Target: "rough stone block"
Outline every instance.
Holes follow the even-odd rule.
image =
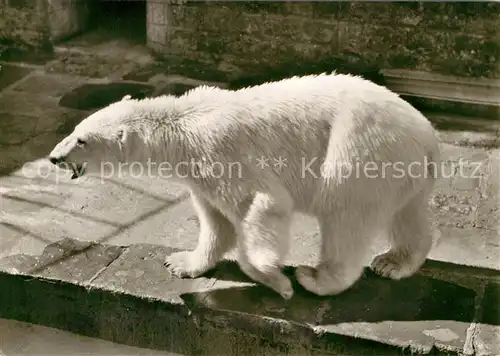
[[[20,255],[11,255],[0,260],[0,270],[15,274],[21,274],[35,276],[40,276],[52,279],[62,280],[77,284],[88,282],[96,275],[107,265],[117,258],[122,252],[122,247],[108,245],[108,246],[86,242],[68,239],[64,239],[55,243],[48,245],[40,256]]]
[[[475,352],[475,356],[497,356],[500,349],[500,326],[497,324],[493,325],[489,324],[478,324],[475,331],[476,333],[473,342],[473,347]]]
[[[210,287],[216,282],[207,278],[189,279],[180,279],[172,276],[168,270],[163,264],[167,255],[177,250],[169,247],[146,244],[137,244],[126,248],[120,256],[112,263],[92,282],[92,286],[102,288],[107,288],[129,294],[137,295],[141,297],[164,300],[170,303],[182,303],[181,295]]]
[[[197,327],[187,315],[187,311],[180,310],[171,305],[124,295],[118,292],[110,293],[94,288],[89,288],[62,281],[48,280],[34,277],[10,275],[0,272],[0,288],[5,292],[0,295],[0,317],[39,324],[66,330],[75,333],[139,347],[160,349],[182,354],[193,354],[198,341],[198,349],[203,344],[196,339]]]
[[[348,18],[350,21],[360,23],[367,23],[387,25],[387,24],[410,25],[417,25],[421,20],[421,12],[418,4],[414,4],[382,3],[378,4],[366,2],[353,2],[340,5],[338,10],[340,19],[344,19]]]
[[[170,24],[175,30],[168,52],[191,58],[207,58],[215,63],[226,55],[234,55],[234,65],[255,53],[265,53],[262,57],[253,59],[253,66],[272,63],[291,57],[304,59],[313,56],[330,57],[346,51],[359,55],[363,60],[379,67],[412,69],[471,77],[498,77],[497,59],[498,53],[495,37],[484,23],[488,23],[495,29],[494,23],[498,23],[498,19],[487,15],[477,16],[463,9],[448,10],[456,14],[464,12],[463,18],[452,17],[455,23],[470,24],[476,31],[472,33],[463,32],[447,27],[433,27],[426,9],[434,4],[398,4],[394,3],[380,4],[357,3],[343,4],[303,3],[299,2],[272,4],[272,10],[265,9],[269,4],[225,4],[214,7],[208,4],[196,2],[188,5],[172,6],[172,20]],[[238,37],[250,36],[241,42]],[[308,47],[316,44],[320,46],[313,49]],[[398,24],[395,32],[393,25]]]
[[[26,1],[27,0],[5,2],[0,8],[0,37],[11,43],[13,47],[21,50],[32,49],[38,49],[50,47],[50,30],[46,19],[42,0]]]

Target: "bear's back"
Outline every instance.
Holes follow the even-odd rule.
[[[418,111],[392,91],[360,77],[342,74],[322,74],[288,78],[280,81],[267,83],[234,91],[217,89],[209,87],[199,87],[178,99],[179,103],[176,108],[186,113],[189,122],[204,130],[216,129],[220,131],[227,127],[237,126],[251,130],[255,126],[269,127],[283,125],[306,126],[311,130],[315,127],[326,128],[336,120],[353,121],[352,114],[363,112],[405,112],[396,117],[376,115],[378,120],[386,120],[386,125],[418,125],[419,121],[426,127],[426,120]],[[362,126],[375,124],[372,119],[376,116],[367,114],[357,116],[356,125]]]

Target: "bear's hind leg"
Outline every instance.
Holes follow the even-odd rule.
[[[428,209],[428,190],[425,189],[414,197],[401,209],[394,216],[390,230],[391,249],[383,254],[376,256],[370,266],[374,272],[382,276],[394,279],[399,279],[411,276],[420,268],[425,261],[432,247],[433,242]]]
[[[296,271],[296,276],[299,283],[307,290],[319,296],[336,295],[346,290],[354,284],[360,277],[364,269],[363,260],[369,247],[369,238],[372,232],[369,228],[369,225],[365,225],[363,221],[356,221],[346,217],[343,219],[337,219],[319,218],[320,231],[321,237],[321,255],[319,265],[315,268],[307,266],[299,266]]]
[[[164,264],[177,276],[195,278],[203,274],[214,267],[235,244],[236,240],[236,232],[232,223],[216,209],[209,204],[206,200],[193,192],[191,192],[191,199],[198,216],[200,225],[200,229],[197,247],[192,251],[184,251],[176,252],[166,257]]]
[[[242,271],[255,281],[263,284],[277,292],[285,299],[290,299],[293,295],[293,289],[290,279],[282,273],[282,260],[288,249],[290,222],[292,211],[292,204],[286,192],[280,197],[275,197],[262,193],[257,193],[241,225],[241,231],[239,235],[238,247],[239,251],[238,262]]]

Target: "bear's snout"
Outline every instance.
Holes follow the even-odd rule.
[[[52,164],[57,165],[61,164],[61,163],[65,162],[65,157],[49,157],[49,160]]]

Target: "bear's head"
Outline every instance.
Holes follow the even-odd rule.
[[[130,136],[128,121],[134,117],[134,113],[133,100],[127,95],[121,100],[95,112],[86,118],[75,127],[74,131],[59,142],[50,153],[48,158],[50,162],[61,168],[73,171],[72,179],[76,178],[86,173],[100,173],[105,162],[112,165],[117,164],[123,160],[124,150],[124,144]]]

